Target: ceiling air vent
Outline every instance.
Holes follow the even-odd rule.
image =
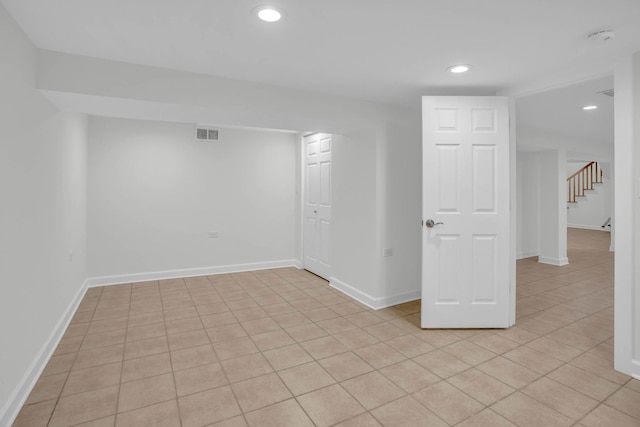
[[[615,34],[614,30],[610,29],[607,29],[598,31],[592,33],[587,36],[587,39],[592,40],[598,42],[604,42],[615,39]]]
[[[195,133],[195,139],[199,141],[217,141],[219,136],[219,130],[211,128],[202,126],[196,126]]]
[[[608,89],[610,90],[606,90],[598,92],[600,94],[602,94],[613,98],[614,96],[614,89]]]

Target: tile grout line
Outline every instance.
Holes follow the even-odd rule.
[[[167,324],[165,315],[165,311],[162,294],[161,288],[160,281],[158,281],[159,295],[160,305],[162,314],[163,322],[165,329],[165,335],[167,343],[167,349],[169,356],[169,362],[170,364],[175,396],[176,409],[178,417],[178,421],[182,427],[183,425],[182,415],[179,402],[179,397],[177,387],[177,382],[175,376],[175,372],[173,364],[173,359],[171,356],[171,351],[168,337],[167,328]],[[180,279],[183,281],[185,279]]]

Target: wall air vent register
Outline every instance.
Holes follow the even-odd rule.
[[[196,126],[195,131],[195,139],[199,141],[218,141],[219,137],[219,133],[218,129],[211,128],[202,126]]]

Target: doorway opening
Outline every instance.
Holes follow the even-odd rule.
[[[540,262],[558,266],[573,262],[567,256],[567,227],[598,230],[613,216],[613,158],[614,122],[613,75],[519,98],[516,102],[517,134],[517,222],[517,259],[538,256]],[[600,172],[604,182],[596,184],[585,183],[581,173],[573,184],[566,182],[578,169],[592,162],[597,162],[597,168],[588,168],[585,179],[600,181]],[[599,106],[594,110],[585,110],[581,107],[587,104]]]
[[[613,241],[607,221],[613,214],[613,163],[614,117],[612,92],[613,76],[602,78],[519,98],[516,102],[517,130],[517,208],[516,329],[523,330],[523,334],[543,334],[567,347],[567,351],[585,351],[604,363],[610,363],[613,359]],[[606,188],[601,185],[574,200],[575,189],[568,187],[567,178],[592,161],[597,161],[607,179]],[[597,110],[584,111],[581,107],[587,103],[599,105]],[[554,174],[553,185],[543,180]]]

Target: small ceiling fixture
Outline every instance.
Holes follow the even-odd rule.
[[[254,9],[254,12],[260,20],[267,22],[276,22],[281,20],[284,14],[278,9],[274,7],[270,6],[263,6],[258,7]]]
[[[586,105],[588,106],[584,106],[582,109],[586,111],[593,110],[597,109],[599,107],[596,105]]]
[[[447,68],[447,69],[450,73],[457,74],[464,73],[470,70],[471,66],[472,65],[464,64],[456,64],[458,65],[453,65]]]
[[[606,90],[597,92],[599,94],[605,95],[606,96],[611,97],[613,98],[615,94],[614,89],[610,89]]]
[[[615,32],[611,29],[607,29],[598,31],[592,33],[587,36],[587,39],[599,42],[603,42],[611,40],[615,38]]]

